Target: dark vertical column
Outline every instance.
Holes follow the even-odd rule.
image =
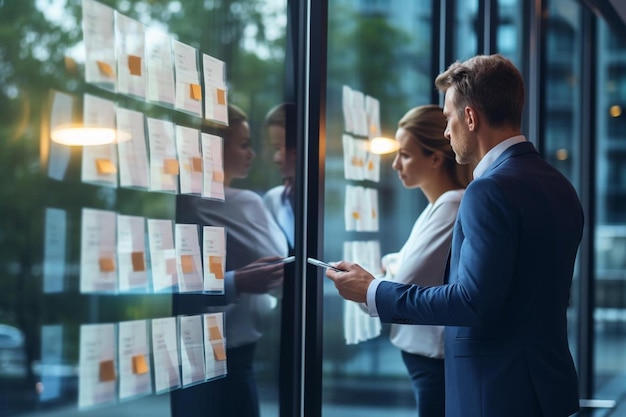
[[[594,257],[595,245],[595,229],[596,221],[595,204],[596,192],[595,188],[596,158],[595,136],[596,128],[596,88],[595,83],[597,79],[596,62],[597,57],[594,46],[597,39],[596,22],[595,18],[588,9],[583,8],[582,23],[582,67],[581,76],[582,80],[581,103],[580,114],[585,116],[580,118],[581,144],[581,181],[580,192],[585,214],[585,228],[579,254],[580,275],[578,291],[579,296],[578,315],[578,358],[579,385],[581,398],[593,398],[594,392],[594,349],[595,263]]]
[[[305,348],[304,353],[304,371],[303,416],[319,417],[323,414],[321,410],[322,396],[323,307],[323,279],[318,279],[319,269],[305,263],[307,256],[318,257],[323,253],[324,213],[324,188],[326,137],[326,95],[328,0],[308,0],[308,18],[305,23],[307,53],[305,57],[307,61],[306,70],[301,73],[301,85],[307,90],[302,97],[307,97],[305,113],[308,117],[304,126],[306,137],[306,147],[303,164],[306,170],[304,202],[304,223],[303,238],[305,242],[300,258],[303,263],[301,269],[305,278],[304,289],[305,310],[304,331]]]
[[[479,47],[483,52],[485,54],[492,54],[497,52],[497,36],[499,23],[498,4],[498,0],[485,0],[481,2],[483,5],[482,14],[484,22],[483,26],[482,45],[479,42]]]
[[[302,274],[298,272],[302,267],[302,257],[298,256],[295,263],[286,265],[282,299],[279,377],[279,415],[283,417],[299,416],[302,403],[301,396],[303,389],[302,364],[303,350],[302,328],[303,312],[303,299]],[[297,104],[295,114],[286,114],[286,149],[296,149],[298,161],[296,166],[294,214],[295,218],[294,245],[293,251],[296,256],[303,246],[302,232],[303,216],[303,180],[305,176],[301,163],[305,147],[305,136],[303,126],[305,115],[303,109],[299,76],[305,68],[303,56],[304,46],[302,39],[303,2],[299,0],[289,0],[287,6],[287,27],[284,84],[284,101]]]
[[[545,5],[544,1],[539,0],[525,3],[523,13],[524,17],[523,30],[524,35],[522,47],[523,53],[521,71],[525,80],[526,94],[526,103],[522,123],[522,129],[528,139],[536,145],[540,153],[543,154],[543,144],[541,140],[542,132],[544,131],[542,114],[545,104],[543,75],[545,71],[546,63],[544,53],[546,44],[543,18]]]
[[[288,0],[289,12],[286,76],[286,100],[296,103],[296,117],[287,128],[295,133],[297,154],[297,162],[295,186],[295,251],[294,275],[286,278],[284,290],[281,349],[281,390],[280,413],[281,417],[306,416],[321,417],[322,319],[322,281],[307,276],[315,277],[318,272],[315,268],[307,269],[306,257],[322,254],[324,190],[325,118],[327,25],[327,0]]]

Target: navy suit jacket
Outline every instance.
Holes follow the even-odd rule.
[[[481,176],[470,183],[461,202],[453,234],[448,285],[428,288],[381,281],[376,293],[376,304],[382,322],[445,325],[446,417],[561,417],[570,415],[578,410],[577,376],[568,345],[566,316],[576,255],[583,229],[583,211],[575,190],[566,178],[541,158],[530,141],[510,146]]]

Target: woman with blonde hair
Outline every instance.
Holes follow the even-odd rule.
[[[407,240],[399,252],[386,255],[382,261],[388,279],[398,282],[432,286],[443,284],[454,224],[463,193],[471,178],[472,166],[457,164],[449,141],[444,135],[447,122],[441,107],[434,105],[423,105],[410,110],[399,120],[396,137],[399,147],[392,166],[406,189],[419,188],[428,200],[428,204],[418,217]],[[443,326],[391,324],[390,341],[401,350],[402,358],[411,379],[420,417],[445,417]]]

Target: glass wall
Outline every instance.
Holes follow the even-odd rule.
[[[582,7],[575,1],[569,0],[550,2],[546,17],[546,55],[544,78],[545,91],[544,95],[545,117],[542,121],[543,132],[540,138],[544,157],[554,166],[566,175],[580,194],[581,188],[580,178],[581,168],[581,159],[580,152],[582,140],[579,127],[581,108],[580,89],[582,44],[581,21]],[[579,356],[579,348],[577,341],[580,307],[580,297],[585,296],[579,293],[580,283],[580,273],[577,267],[574,277],[571,303],[568,313],[568,328],[571,350],[575,359]]]
[[[434,87],[432,73],[432,10],[430,2],[330,0],[329,4],[328,47],[328,74],[326,96],[326,152],[324,222],[324,260],[352,259],[366,265],[374,272],[380,272],[380,255],[399,250],[409,234],[411,225],[427,203],[419,190],[405,191],[391,167],[395,154],[375,155],[368,151],[367,144],[371,137],[381,135],[393,139],[398,121],[410,108],[429,103]],[[371,319],[354,303],[346,302],[340,298],[331,282],[324,278],[323,318],[322,415],[330,417],[351,414],[365,416],[391,412],[399,416],[415,415],[415,406],[408,377],[398,349],[389,343],[387,326],[379,327],[378,319]]]
[[[285,257],[289,250],[286,238],[262,200],[267,191],[282,184],[287,173],[279,169],[281,144],[270,134],[265,119],[270,110],[283,101],[286,50],[287,0],[265,1],[24,0],[0,2],[0,119],[0,415],[62,415],[119,416],[218,415],[219,398],[233,397],[242,404],[247,396],[227,383],[239,376],[258,391],[261,415],[277,415],[281,304],[281,293],[274,288],[283,274],[274,272],[275,281],[249,286],[236,271],[263,256]],[[60,143],[62,130],[99,127],[115,141],[109,144],[71,146]],[[80,140],[96,140],[95,130],[81,130]],[[240,107],[248,122],[237,119],[230,105]],[[182,409],[172,405],[177,400],[189,402]],[[203,400],[206,392],[214,396],[208,406]]]
[[[445,64],[448,65],[454,61],[458,60],[463,61],[473,56],[479,52],[480,48],[479,41],[480,37],[478,31],[482,30],[478,23],[480,21],[479,12],[479,0],[468,0],[466,1],[457,1],[455,4],[454,14],[455,18],[455,28],[453,34],[454,43],[453,52],[453,58],[451,62]]]
[[[597,123],[595,135],[596,165],[596,226],[595,245],[596,257],[595,272],[596,276],[594,321],[595,325],[594,354],[594,364],[595,398],[615,400],[622,396],[626,382],[626,301],[626,214],[623,209],[626,198],[626,113],[626,41],[602,22],[598,26],[596,49],[598,54],[597,64],[596,107],[595,116]]]

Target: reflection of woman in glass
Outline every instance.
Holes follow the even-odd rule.
[[[291,249],[293,249],[294,243],[294,199],[295,195],[294,184],[296,157],[295,142],[287,139],[287,120],[292,121],[295,116],[295,105],[291,103],[283,103],[273,108],[266,117],[265,122],[270,143],[274,150],[273,160],[280,170],[284,184],[272,188],[264,196],[264,200],[268,209],[286,235]]]
[[[458,165],[448,139],[443,136],[447,121],[440,107],[433,105],[425,105],[413,109],[406,113],[399,122],[396,137],[399,147],[393,166],[405,188],[419,188],[427,198],[428,204],[416,221],[409,237],[399,252],[383,256],[383,265],[386,270],[386,277],[395,281],[431,286],[443,284],[445,269],[456,215],[464,190],[471,177],[471,167]],[[401,350],[402,357],[411,379],[420,417],[444,417],[444,394],[443,327],[391,324],[390,341]]]
[[[260,196],[251,191],[231,187],[233,180],[246,178],[255,155],[250,143],[250,131],[245,113],[229,104],[229,126],[222,128],[206,128],[206,132],[221,136],[224,140],[224,174],[225,202],[204,199],[196,196],[182,195],[177,196],[177,222],[224,227],[227,235],[226,252],[225,296],[208,295],[198,296],[183,294],[176,295],[176,314],[198,314],[208,311],[225,311],[225,334],[227,345],[227,363],[228,373],[226,377],[197,386],[173,392],[172,406],[175,416],[186,417],[195,415],[216,416],[237,416],[246,417],[259,415],[258,395],[253,368],[253,361],[256,344],[261,336],[260,322],[264,314],[276,306],[278,300],[268,292],[279,290],[283,280],[283,264],[268,265],[268,261],[276,260],[287,255],[287,242],[275,221],[267,212]],[[218,310],[216,304],[223,305]]]

